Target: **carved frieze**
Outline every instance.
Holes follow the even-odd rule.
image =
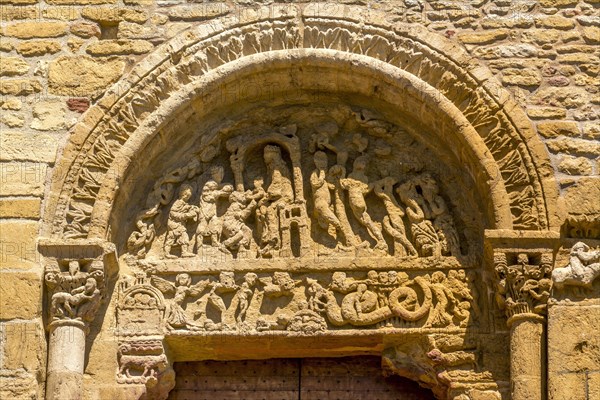
[[[118,310],[119,333],[124,336],[144,336],[161,333],[156,330],[164,326],[167,332],[179,330],[204,333],[230,331],[245,333],[272,331],[283,331],[311,334],[339,329],[420,328],[442,328],[463,329],[473,323],[472,314],[477,307],[471,280],[465,270],[434,271],[430,274],[372,270],[364,273],[339,271],[331,273],[250,272],[244,273],[225,272],[193,275],[180,273],[171,278],[154,274],[147,278],[138,278],[134,284],[124,284]],[[164,321],[156,321],[165,308]]]

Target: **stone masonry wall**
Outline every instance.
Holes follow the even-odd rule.
[[[69,130],[87,109],[97,101],[105,91],[155,48],[189,27],[232,13],[249,13],[270,2],[246,0],[224,2],[172,0],[0,0],[0,338],[0,398],[42,398],[45,373],[45,339],[42,320],[42,270],[35,247],[44,200],[53,166],[69,136]],[[391,21],[405,21],[426,26],[465,47],[473,56],[487,65],[527,112],[547,146],[563,194],[578,181],[591,182],[597,188],[600,166],[600,0],[581,0],[466,0],[462,1],[416,0],[337,0],[323,6],[342,9],[343,4],[360,4],[387,12]],[[289,6],[300,6],[307,1],[288,2]]]

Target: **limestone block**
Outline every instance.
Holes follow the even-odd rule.
[[[561,16],[553,15],[554,16],[542,17],[536,19],[536,26],[541,28],[556,29],[565,30],[573,28],[575,24],[573,20]]]
[[[580,139],[563,138],[550,141],[547,142],[548,149],[554,153],[562,153],[574,155],[583,155],[600,156],[600,143],[597,141],[591,141]]]
[[[123,21],[133,22],[143,24],[149,19],[148,15],[145,11],[125,8],[101,7],[92,6],[90,7],[85,7],[81,13],[82,17],[94,21],[104,23],[117,23]]]
[[[583,138],[590,139],[596,139],[596,140],[600,139],[600,122],[599,122],[593,121],[595,122],[587,122],[583,124]]]
[[[0,399],[40,399],[42,398],[35,374],[29,373],[22,370],[13,371],[4,369],[0,369]]]
[[[0,196],[23,195],[42,196],[44,189],[44,184],[46,177],[47,164],[42,163],[24,162],[15,161],[11,162],[0,163]]]
[[[151,43],[143,40],[132,40],[121,39],[117,40],[105,40],[92,44],[86,49],[87,53],[97,56],[120,55],[132,54],[136,55],[140,54],[144,54],[152,50],[155,46]]]
[[[539,4],[543,7],[566,7],[575,6],[578,2],[578,0],[541,0]]]
[[[56,5],[86,5],[107,4],[113,4],[117,2],[117,0],[47,0],[46,3]]]
[[[6,125],[11,128],[19,127],[23,126],[25,121],[23,115],[15,113],[5,112],[3,112],[0,116],[0,122]]]
[[[0,256],[0,268],[5,269],[21,269],[30,268],[37,265],[38,259],[38,255],[36,252],[36,240],[38,228],[38,222],[34,221],[16,220],[2,220],[0,223],[0,237],[1,241]]]
[[[530,118],[535,119],[558,119],[566,117],[566,110],[562,108],[554,107],[531,107],[527,109],[527,113]]]
[[[64,6],[59,6],[55,7],[46,7],[42,9],[42,16],[47,19],[53,19],[58,20],[69,21],[74,20],[80,18],[80,14],[78,9],[74,7]]]
[[[4,98],[0,99],[0,109],[7,110],[20,110],[22,107],[22,102],[20,99],[7,97],[8,98]]]
[[[67,24],[63,22],[23,22],[19,23],[13,24],[4,28],[4,35],[22,39],[41,38],[57,37],[65,35],[67,31]]]
[[[538,90],[530,99],[533,104],[542,105],[547,105],[555,107],[577,108],[586,104],[590,96],[583,88],[573,87],[546,87]]]
[[[42,309],[42,278],[40,273],[24,272],[16,272],[0,271],[0,319],[8,320],[17,318],[24,319],[31,319],[41,317]]]
[[[14,48],[13,43],[5,40],[1,40],[3,41],[0,41],[0,51],[3,52],[10,52]]]
[[[0,137],[0,161],[23,160],[43,162],[48,162],[50,163],[55,161],[56,153],[58,147],[59,139],[56,135],[44,133],[26,133],[18,131],[4,131]]]
[[[0,342],[3,346],[0,350],[2,355],[0,369],[11,369],[9,370],[24,369],[27,371],[34,372],[41,370],[45,363],[46,342],[44,329],[41,319],[32,321],[0,323],[1,328],[0,333],[2,336]]]
[[[0,17],[0,21],[11,21],[31,19],[35,19],[38,15],[38,11],[37,7],[33,6],[17,6],[3,5],[1,10]]]
[[[38,0],[0,0],[0,4],[8,4],[21,5],[34,4],[38,3]]]
[[[8,198],[0,198],[0,218],[29,218],[36,219],[40,217],[41,199],[37,198],[16,198],[10,197]]]
[[[497,30],[478,32],[462,32],[458,34],[458,39],[466,44],[488,44],[497,41],[505,39],[508,37],[509,31],[506,29],[501,29]]]
[[[593,54],[573,53],[575,54],[567,54],[561,55],[557,57],[557,61],[560,63],[572,64],[587,63],[598,63],[600,60],[598,56]]]
[[[582,31],[582,35],[584,39],[587,43],[594,44],[600,43],[600,28],[596,27],[585,27]]]
[[[47,54],[53,54],[58,52],[61,50],[61,46],[59,42],[55,41],[40,40],[38,41],[30,41],[19,43],[16,48],[16,51],[20,54],[26,57],[34,57],[41,56]]]
[[[0,95],[7,95],[24,96],[36,93],[38,93],[42,90],[42,86],[37,79],[4,79],[0,81]]]
[[[576,184],[566,189],[564,197],[565,205],[570,215],[578,217],[587,216],[593,218],[596,216],[600,216],[600,203],[596,200],[600,198],[600,179],[588,177],[578,180]]]
[[[80,37],[85,38],[96,37],[100,37],[101,33],[100,29],[98,25],[94,23],[83,22],[79,22],[71,25],[70,30],[71,33]]]
[[[591,175],[593,170],[592,169],[592,165],[590,160],[586,158],[582,157],[575,157],[565,156],[563,158],[558,166],[559,171],[571,175]]]
[[[49,77],[48,75],[50,93],[59,95],[76,96],[90,96],[106,90],[108,86],[117,81],[124,71],[125,61],[117,59],[104,59],[100,60],[85,56],[78,56],[76,57],[61,57],[51,62],[49,66]]]
[[[64,129],[66,126],[65,116],[66,108],[65,102],[59,99],[37,102],[33,108],[33,120],[30,127],[37,130],[57,130]]]
[[[211,6],[203,4],[198,7],[191,7],[190,5],[176,6],[169,9],[168,13],[171,20],[176,21],[200,21],[214,18],[220,16],[225,15],[230,12],[224,4],[214,4]]]
[[[26,74],[29,70],[29,65],[24,61],[20,58],[16,57],[2,57],[0,60],[0,76],[10,76],[21,75]]]
[[[556,121],[552,122],[541,122],[537,124],[538,133],[543,136],[547,138],[555,138],[561,135],[569,136],[574,137],[579,135],[580,131],[577,122],[571,121]]]
[[[506,84],[512,85],[525,86],[539,86],[541,82],[541,78],[540,74],[537,70],[528,68],[519,69],[517,68],[509,68],[502,71],[502,82]]]

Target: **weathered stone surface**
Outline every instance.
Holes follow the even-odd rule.
[[[574,139],[564,138],[562,139],[556,139],[547,142],[548,149],[552,152],[557,153],[561,153],[577,155],[581,155],[600,156],[600,143],[596,141],[592,141],[580,139]]]
[[[128,21],[143,24],[149,19],[148,15],[145,11],[136,9],[107,7],[95,7],[86,7],[83,9],[81,14],[83,18],[103,23],[117,23],[121,21]]]
[[[0,57],[0,76],[15,76],[22,75],[26,74],[29,70],[29,66],[26,62],[19,58],[15,57]]]
[[[541,122],[537,124],[538,133],[543,136],[547,138],[555,138],[561,135],[575,137],[579,136],[580,132],[577,122],[571,121],[557,121],[555,122]]]
[[[583,138],[600,140],[600,122],[587,122],[583,124]]]
[[[85,112],[89,107],[90,103],[89,99],[85,98],[71,98],[67,100],[67,106],[69,110],[74,111],[81,113]]]
[[[153,44],[149,42],[141,40],[131,40],[122,39],[118,40],[106,40],[92,44],[86,48],[87,53],[97,56],[122,55],[131,54],[135,55],[144,54],[150,51],[154,48]]]
[[[33,6],[9,6],[3,5],[1,9],[0,18],[1,21],[13,21],[31,19],[35,19],[38,15],[38,9]]]
[[[216,4],[204,4],[197,7],[191,6],[189,5],[173,7],[168,11],[169,18],[174,21],[200,21],[228,14],[229,10],[224,3],[218,3]]]
[[[62,22],[24,22],[8,25],[3,29],[4,35],[23,39],[60,37],[66,34],[68,25]]]
[[[20,99],[13,97],[6,97],[4,98],[0,98],[0,108],[4,110],[20,110],[22,107],[22,102]]]
[[[25,124],[25,119],[22,114],[9,112],[3,112],[0,116],[0,122],[6,125],[11,128],[17,127],[21,127]]]
[[[76,96],[94,96],[114,82],[123,74],[125,63],[123,60],[115,59],[96,59],[86,56],[79,56],[75,57],[62,57],[57,59],[50,63],[48,79],[50,92],[57,95]]]
[[[15,161],[11,162],[0,163],[0,176],[2,184],[0,187],[0,196],[25,195],[41,196],[44,189],[44,183],[46,179],[46,171],[47,165],[41,163],[21,162]]]
[[[9,197],[7,198],[0,198],[0,218],[19,218],[38,219],[40,216],[41,198],[13,197]]]
[[[574,6],[580,1],[576,0],[541,0],[539,4],[543,7],[569,7]]]
[[[41,317],[42,284],[41,273],[23,272],[9,272],[4,269],[6,268],[3,264],[3,270],[0,270],[0,319],[6,320],[10,320],[18,318],[23,319],[31,319]]]
[[[558,166],[559,171],[571,175],[591,175],[593,171],[591,162],[588,158],[582,157],[573,157],[567,156],[563,158]]]
[[[528,116],[533,119],[558,119],[566,117],[566,112],[564,109],[556,107],[529,107],[527,111]]]
[[[535,92],[531,99],[532,103],[538,105],[547,105],[555,107],[575,108],[583,106],[591,96],[583,89],[571,87],[549,87],[547,88],[542,88]]]
[[[93,23],[79,22],[71,25],[70,32],[77,36],[85,38],[96,37],[100,37],[101,33],[100,29],[98,25]]]
[[[0,334],[3,338],[0,341],[2,348],[0,351],[3,356],[2,368],[12,370],[22,369],[35,373],[44,368],[45,362],[46,343],[45,334],[41,319],[38,319],[33,321],[0,323]]]
[[[65,114],[66,110],[66,105],[64,101],[59,99],[49,100],[36,103],[33,108],[33,119],[30,127],[37,130],[58,130],[66,128]]]
[[[600,196],[600,178],[596,177],[591,177],[581,178],[576,184],[569,187],[565,190],[564,198],[566,209],[570,215],[576,218],[581,218],[585,219],[586,217],[590,220],[597,220],[600,216],[600,204],[597,200]]]
[[[117,0],[47,0],[48,5],[49,4],[60,5],[87,5],[108,4],[113,4],[117,2]]]
[[[0,398],[5,399],[37,399],[42,398],[43,388],[40,387],[35,374],[26,372],[22,370],[16,370],[0,369]]]
[[[16,48],[17,52],[22,55],[26,57],[32,57],[41,56],[47,54],[53,54],[58,52],[61,50],[61,46],[59,42],[55,41],[30,41],[24,42],[18,44]]]
[[[508,37],[509,31],[505,29],[501,29],[499,30],[476,32],[471,33],[469,32],[463,32],[458,35],[458,39],[467,44],[487,44],[504,39]]]
[[[502,71],[502,80],[505,84],[523,86],[539,86],[541,82],[541,75],[537,70],[524,68],[523,69],[511,68],[507,68]]]
[[[31,94],[38,93],[42,90],[42,86],[37,79],[2,79],[0,82],[0,94],[3,95],[26,96]]]
[[[573,28],[575,24],[571,19],[558,16],[554,15],[554,16],[545,17],[541,17],[536,19],[536,25],[539,29],[539,27],[553,29],[558,29],[565,30]]]

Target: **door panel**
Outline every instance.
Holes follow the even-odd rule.
[[[431,392],[421,388],[414,382],[399,377],[383,378],[381,371],[381,358],[372,356],[359,357],[284,359],[232,361],[211,361],[174,363],[177,376],[176,386],[170,394],[169,399],[174,400],[338,400],[355,400],[359,399],[380,400],[418,400],[433,399]]]

